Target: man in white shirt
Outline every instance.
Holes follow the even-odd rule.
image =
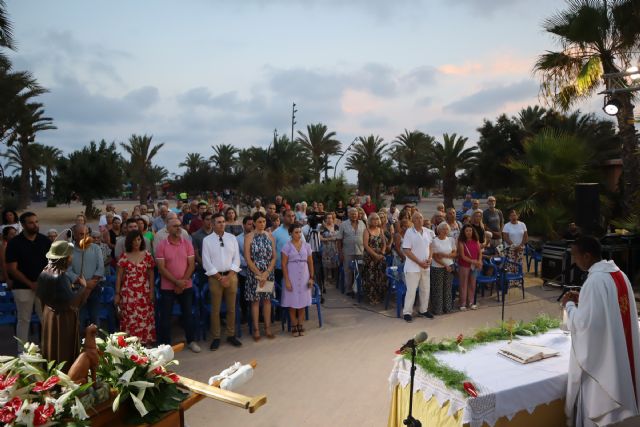
[[[588,276],[580,292],[569,292],[561,299],[567,313],[567,326],[571,333],[571,349],[565,411],[569,425],[580,427],[605,426],[628,420],[624,425],[640,425],[640,389],[640,337],[637,312],[633,291],[628,278],[613,262],[601,259],[602,248],[598,240],[592,237],[585,236],[577,239],[572,245],[572,255],[578,268],[588,271]]]
[[[225,225],[224,214],[217,213],[212,216],[213,224],[213,232],[203,240],[202,257],[203,267],[208,278],[211,297],[211,320],[212,342],[209,349],[215,351],[219,348],[221,331],[220,320],[220,309],[223,296],[226,306],[226,328],[227,342],[238,348],[242,344],[235,336],[235,315],[238,280],[237,273],[241,271],[241,264],[239,246],[235,236],[224,231]]]
[[[412,217],[413,227],[408,229],[405,234],[402,245],[403,251],[406,257],[404,268],[405,280],[407,289],[404,302],[403,317],[405,321],[412,322],[413,305],[415,301],[416,291],[418,289],[420,302],[419,313],[428,318],[433,318],[433,315],[428,311],[428,307],[430,292],[430,276],[431,254],[432,235],[423,226],[423,215],[416,211]]]

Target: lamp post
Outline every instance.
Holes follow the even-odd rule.
[[[342,152],[342,153],[336,162],[336,163],[334,166],[334,174],[333,179],[337,178],[336,177],[337,171],[337,167],[339,162],[347,152],[351,149],[358,139],[358,137],[355,137],[351,143],[349,145],[346,150]]]
[[[295,120],[296,116],[295,116],[297,111],[299,111],[294,107],[296,107],[296,103],[294,102],[292,106],[292,111],[291,130],[291,142],[295,141],[294,140],[294,127],[297,122]]]

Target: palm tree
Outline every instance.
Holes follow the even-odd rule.
[[[221,181],[226,183],[234,174],[238,161],[238,156],[239,150],[230,144],[220,144],[212,147],[214,153],[210,158],[211,161],[216,169],[217,174],[221,177]]]
[[[184,161],[179,164],[178,167],[183,167],[187,169],[187,173],[197,173],[203,166],[207,164],[207,162],[200,153],[188,153]]]
[[[561,47],[561,51],[549,51],[539,57],[533,69],[542,76],[541,93],[553,104],[566,111],[574,104],[593,95],[601,87],[603,74],[617,73],[626,69],[637,61],[640,44],[640,6],[637,0],[573,0],[568,3],[568,9],[558,13],[545,21],[543,28],[556,37]],[[630,92],[617,92],[610,97],[621,105],[617,117],[618,127],[622,142],[622,152],[624,183],[622,190],[625,201],[625,210],[629,210],[634,204],[633,192],[640,187],[640,163],[636,152],[638,146],[633,119],[632,96]],[[611,89],[609,80],[604,80],[605,88]]]
[[[39,144],[18,142],[9,147],[6,152],[2,154],[7,160],[6,169],[12,169],[15,173],[19,175],[20,185],[20,192],[24,187],[23,182],[26,181],[27,194],[26,195],[26,201],[37,191],[38,181],[37,173],[40,169],[39,159],[41,158],[40,151],[41,146]],[[23,200],[22,193],[19,197]]]
[[[464,148],[468,138],[457,136],[455,133],[450,135],[445,133],[443,136],[443,143],[439,142],[433,146],[433,163],[439,175],[442,179],[443,195],[445,207],[453,207],[453,199],[455,195],[458,179],[457,172],[471,169],[475,164],[478,150],[477,147]]]
[[[327,126],[321,123],[315,124],[307,125],[307,132],[306,136],[303,132],[298,131],[299,136],[296,140],[306,151],[312,162],[313,177],[315,183],[319,183],[321,172],[324,171],[325,177],[325,181],[328,180],[328,170],[331,168],[328,163],[329,156],[340,154],[341,142],[335,139],[336,132],[328,132]]]
[[[44,168],[45,172],[45,190],[47,201],[51,198],[53,179],[53,173],[56,169],[59,160],[62,155],[62,151],[56,147],[44,145],[41,149],[41,154],[40,165]]]
[[[507,163],[507,167],[520,177],[523,185],[515,191],[518,199],[514,207],[527,218],[528,225],[537,231],[542,233],[547,237],[555,237],[554,232],[558,230],[570,220],[573,203],[571,201],[574,192],[575,184],[585,177],[587,172],[596,170],[588,167],[591,157],[595,154],[590,148],[579,136],[569,134],[550,129],[546,129],[524,142],[524,153],[520,159],[512,159]]]
[[[4,0],[0,0],[0,46],[11,50],[15,50],[15,45],[13,39],[13,28],[12,24],[9,19],[8,15],[6,11],[6,4]],[[2,56],[1,62],[8,61],[4,53],[0,53],[1,58]]]
[[[143,135],[141,136],[133,134],[129,139],[127,144],[120,142],[120,146],[129,154],[130,158],[129,162],[130,166],[131,177],[138,184],[139,197],[140,203],[146,203],[146,193],[152,190],[156,183],[158,182],[153,175],[152,170],[153,166],[152,161],[164,144],[164,142],[152,147],[152,136]]]
[[[385,157],[389,151],[388,146],[380,136],[369,135],[368,137],[360,136],[354,144],[350,154],[347,159],[346,168],[357,171],[359,189],[364,190],[374,198],[377,199],[379,195],[380,185],[384,180],[391,168],[391,160]]]
[[[403,134],[398,135],[394,141],[394,145],[391,152],[391,157],[397,164],[399,170],[404,173],[405,179],[405,184],[410,187],[416,192],[418,187],[425,185],[429,177],[429,156],[432,150],[435,138],[420,131],[416,130],[409,132],[406,128]]]

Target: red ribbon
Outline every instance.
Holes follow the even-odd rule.
[[[634,391],[637,400],[637,390],[635,378],[635,367],[632,336],[631,323],[631,318],[629,298],[627,285],[621,271],[618,271],[610,273],[613,279],[617,289],[618,300],[625,338],[629,363],[634,387]]]

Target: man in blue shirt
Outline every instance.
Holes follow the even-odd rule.
[[[294,211],[289,209],[285,211],[282,223],[272,234],[276,243],[276,264],[274,273],[276,282],[282,284],[283,275],[282,271],[281,258],[282,260],[281,252],[284,247],[291,239],[289,232],[289,226],[295,222],[295,215]]]

